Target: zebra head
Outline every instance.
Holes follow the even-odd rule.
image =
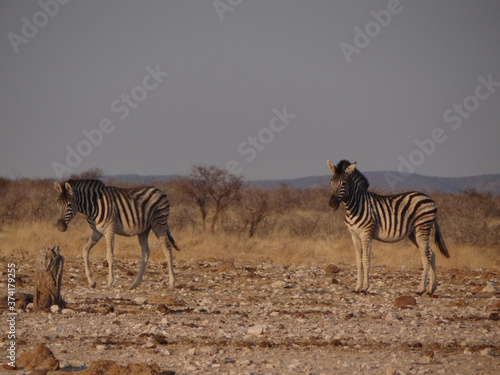
[[[335,210],[337,210],[339,206],[340,202],[345,201],[349,194],[349,185],[347,182],[350,176],[356,167],[356,163],[350,163],[349,161],[345,160],[340,161],[336,166],[328,159],[327,164],[328,168],[333,175],[330,182],[332,195],[329,202],[329,206]]]
[[[58,201],[58,205],[60,209],[60,218],[57,223],[57,228],[63,232],[67,230],[68,224],[72,218],[76,215],[77,211],[75,205],[74,192],[69,182],[65,182],[62,186],[59,182],[55,182],[54,185],[55,190],[59,193]]]

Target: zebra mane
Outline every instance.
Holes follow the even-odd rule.
[[[356,168],[355,168],[353,172],[349,175],[350,180],[356,184],[362,191],[367,191],[369,187],[369,183],[366,177]],[[346,168],[353,164],[349,161],[344,159],[339,162],[334,168],[335,170],[335,174],[341,175],[345,174]]]
[[[105,183],[101,181],[96,179],[71,179],[67,181],[71,186],[74,190],[82,191],[83,190],[100,190],[105,187]]]

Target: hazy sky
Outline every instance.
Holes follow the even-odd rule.
[[[97,166],[107,174],[187,174],[194,163],[214,164],[221,168],[228,167],[250,179],[282,179],[328,174],[326,160],[350,159],[363,171],[410,169],[419,174],[439,176],[465,176],[500,172],[500,1],[402,1],[226,0],[140,1],[124,0],[92,1],[4,1],[0,1],[0,142],[0,175],[8,177],[46,177],[56,179],[65,171],[78,173]]]

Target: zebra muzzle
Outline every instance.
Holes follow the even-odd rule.
[[[59,219],[57,223],[57,227],[61,232],[65,232],[67,229],[67,224],[61,219]]]
[[[337,210],[339,207],[340,201],[336,196],[332,195],[329,201],[329,205],[332,209]]]

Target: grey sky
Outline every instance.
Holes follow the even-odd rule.
[[[378,1],[219,0],[219,15],[212,0],[160,1],[72,1],[55,8],[53,0],[41,0],[49,5],[46,12],[36,1],[0,1],[0,176],[57,178],[52,164],[65,165],[76,173],[98,166],[107,174],[187,174],[193,163],[214,164],[224,169],[230,161],[248,179],[282,179],[327,174],[326,160],[351,159],[364,171],[397,170],[403,157],[419,175],[462,176],[500,172],[500,86],[500,36],[500,2],[494,1]],[[73,160],[75,168],[66,164],[67,148],[77,150],[86,155]],[[97,134],[101,120],[110,119],[101,140]],[[358,47],[347,59],[340,44]],[[84,129],[96,137],[90,151]],[[41,24],[35,36],[26,22]],[[368,44],[365,36],[358,36],[355,28],[372,35]],[[163,73],[156,79],[147,76],[156,70]],[[436,141],[424,142],[434,134]]]

